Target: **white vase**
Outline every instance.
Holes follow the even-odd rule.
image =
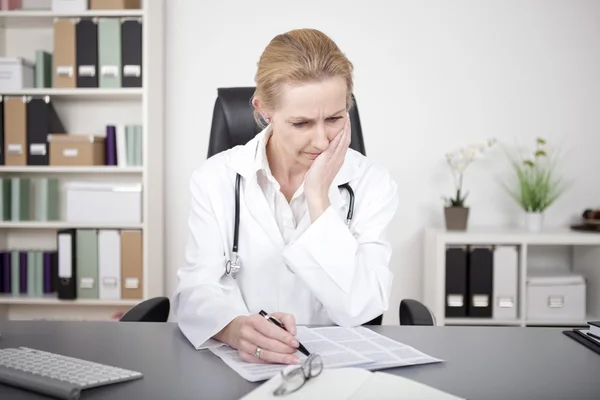
[[[525,223],[527,231],[536,233],[541,231],[543,227],[543,213],[537,212],[528,212],[525,216]]]

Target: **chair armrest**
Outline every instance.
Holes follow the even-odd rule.
[[[423,304],[417,300],[409,299],[401,300],[399,311],[400,325],[422,325],[431,326],[435,325],[435,317],[431,311]]]

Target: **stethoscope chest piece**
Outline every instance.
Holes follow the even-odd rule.
[[[236,279],[238,273],[241,267],[241,264],[238,256],[236,252],[235,257],[233,260],[227,260],[226,265],[226,274],[230,274],[234,280],[235,279]]]

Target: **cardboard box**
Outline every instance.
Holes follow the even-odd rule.
[[[95,10],[111,10],[134,9],[141,9],[141,0],[90,0],[90,9]]]
[[[112,223],[142,223],[142,185],[138,183],[133,184],[129,183],[85,182],[71,182],[65,183],[66,215],[65,222],[74,223],[89,223],[93,222]]]
[[[527,277],[527,319],[545,321],[562,320],[584,321],[586,317],[586,283],[584,277],[580,275],[568,273],[537,273]]]
[[[35,83],[35,72],[34,63],[22,58],[10,57],[0,57],[0,91],[4,92],[20,90],[28,88],[33,88]]]
[[[105,138],[102,136],[78,134],[49,134],[48,138],[50,153],[49,165],[56,166],[96,166],[105,165]]]
[[[88,0],[52,0],[52,6],[51,8],[53,12],[62,13],[77,13],[87,11],[88,7]]]

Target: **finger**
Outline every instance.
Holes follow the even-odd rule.
[[[261,316],[257,315],[257,318],[251,318],[253,328],[265,336],[279,341],[293,348],[298,348],[298,343],[294,336],[286,330],[281,328],[270,322],[265,318]]]
[[[241,360],[252,363],[267,363],[267,361],[254,357],[254,355],[247,353],[244,351],[238,351],[238,354]]]
[[[270,350],[279,353],[292,354],[297,352],[297,346],[290,346],[278,340],[268,337],[264,335],[258,331],[250,327],[247,331],[243,332],[243,339],[260,348]]]
[[[345,156],[346,150],[348,149],[350,142],[349,137],[350,139],[350,133],[346,130],[344,130],[344,134],[343,137],[337,147],[336,150],[332,156],[332,157],[337,158],[344,158]]]
[[[271,315],[281,321],[284,325],[287,331],[291,333],[291,334],[295,336],[297,334],[295,317],[291,314],[287,313],[274,312],[276,313],[271,313]]]
[[[243,356],[250,360],[258,360],[254,355],[257,347],[261,348],[260,356],[260,360],[266,362],[284,364],[296,364],[299,362],[299,358],[295,355],[291,354],[285,354],[272,351],[263,348],[255,345],[245,340],[240,340],[240,358],[243,353],[247,353]]]
[[[351,120],[350,119],[349,112],[347,115],[346,127],[345,130],[347,134],[348,146],[351,142],[352,134]]]
[[[330,143],[326,151],[331,155],[335,154],[336,151],[344,137],[345,133],[345,132],[344,128],[343,130],[339,132],[336,136]]]

